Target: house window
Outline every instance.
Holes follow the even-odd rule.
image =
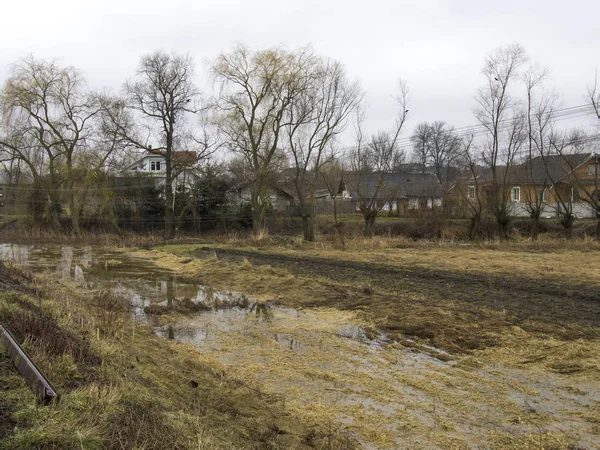
[[[476,191],[475,186],[468,186],[468,197],[470,200],[474,200],[475,199]]]
[[[547,193],[546,189],[543,189],[539,191],[539,198],[541,202],[547,202]]]
[[[408,205],[409,209],[418,209],[419,207],[419,199],[417,198],[409,198]]]
[[[511,201],[516,202],[520,202],[520,187],[513,187],[511,191]]]
[[[152,161],[151,164],[151,171],[161,171],[161,161]]]

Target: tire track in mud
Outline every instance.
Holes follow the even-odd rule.
[[[294,275],[325,278],[338,283],[361,283],[387,293],[420,292],[435,299],[453,299],[470,304],[475,307],[479,306],[499,310],[507,310],[521,322],[533,319],[553,323],[559,326],[573,324],[589,328],[589,337],[598,337],[597,332],[591,328],[600,326],[600,289],[579,284],[522,278],[518,276],[508,278],[482,273],[462,273],[458,271],[438,270],[419,267],[395,267],[377,262],[365,262],[317,257],[286,255],[243,250],[202,247],[195,251],[196,256],[206,256],[208,252],[216,253],[218,257],[232,260],[247,258],[251,263],[284,268]],[[576,337],[588,336],[586,332],[580,331]]]

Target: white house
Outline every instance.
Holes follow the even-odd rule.
[[[155,150],[150,150],[142,157],[129,166],[122,171],[130,174],[139,173],[148,174],[157,178],[157,182],[164,182],[166,170],[166,159],[162,152]],[[198,158],[196,152],[190,151],[175,151],[173,154],[174,174],[179,179],[181,174],[185,180],[186,174],[197,162]]]

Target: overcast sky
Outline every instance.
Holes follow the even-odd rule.
[[[144,0],[74,0],[6,0],[2,6],[3,23],[0,29],[0,80],[4,82],[10,71],[10,65],[28,53],[40,58],[54,57],[81,70],[91,87],[119,89],[125,80],[133,75],[141,55],[159,49],[190,54],[197,63],[198,85],[210,88],[206,61],[232,49],[237,41],[256,49],[282,45],[290,49],[311,44],[318,53],[343,61],[350,77],[359,79],[366,93],[368,129],[386,128],[393,124],[395,111],[393,95],[399,76],[406,80],[410,90],[409,119],[405,136],[421,121],[443,120],[458,128],[476,124],[472,114],[475,92],[484,81],[481,70],[485,56],[497,47],[515,43],[523,44],[531,59],[550,69],[552,77],[548,84],[561,95],[565,106],[583,105],[586,86],[593,82],[595,71],[600,64],[600,0],[545,1],[507,0],[493,2],[481,0],[444,1],[440,0],[373,0],[367,1],[343,0],[224,0],[218,1]],[[576,123],[591,124],[591,118],[577,117]]]

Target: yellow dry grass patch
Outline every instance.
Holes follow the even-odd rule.
[[[300,319],[275,320],[265,329],[248,325],[239,329],[213,329],[211,339],[196,344],[202,349],[198,357],[212,364],[224,364],[228,374],[280,398],[287,411],[309,422],[330,423],[343,434],[350,433],[366,444],[379,448],[438,446],[442,448],[463,448],[482,443],[493,448],[565,448],[578,442],[581,436],[586,445],[599,442],[594,438],[597,427],[593,418],[599,404],[592,394],[600,385],[598,373],[598,342],[583,340],[566,343],[552,339],[535,338],[517,326],[497,331],[498,345],[457,358],[457,364],[443,363],[397,344],[375,349],[338,335],[340,327],[351,323],[367,328],[373,325],[365,313],[320,308],[301,311]],[[328,297],[335,287],[304,278],[298,278],[266,266],[254,267],[247,261],[238,264],[221,261],[215,257],[197,260],[156,251],[135,253],[136,257],[153,259],[160,267],[172,269],[186,278],[249,293],[262,300],[278,299],[285,304],[302,304],[298,299],[304,296]],[[194,328],[203,318],[179,323]],[[284,344],[274,335],[285,335]],[[574,395],[574,385],[578,385],[579,393]],[[578,369],[569,372],[564,367]],[[287,346],[292,339],[297,343]]]

